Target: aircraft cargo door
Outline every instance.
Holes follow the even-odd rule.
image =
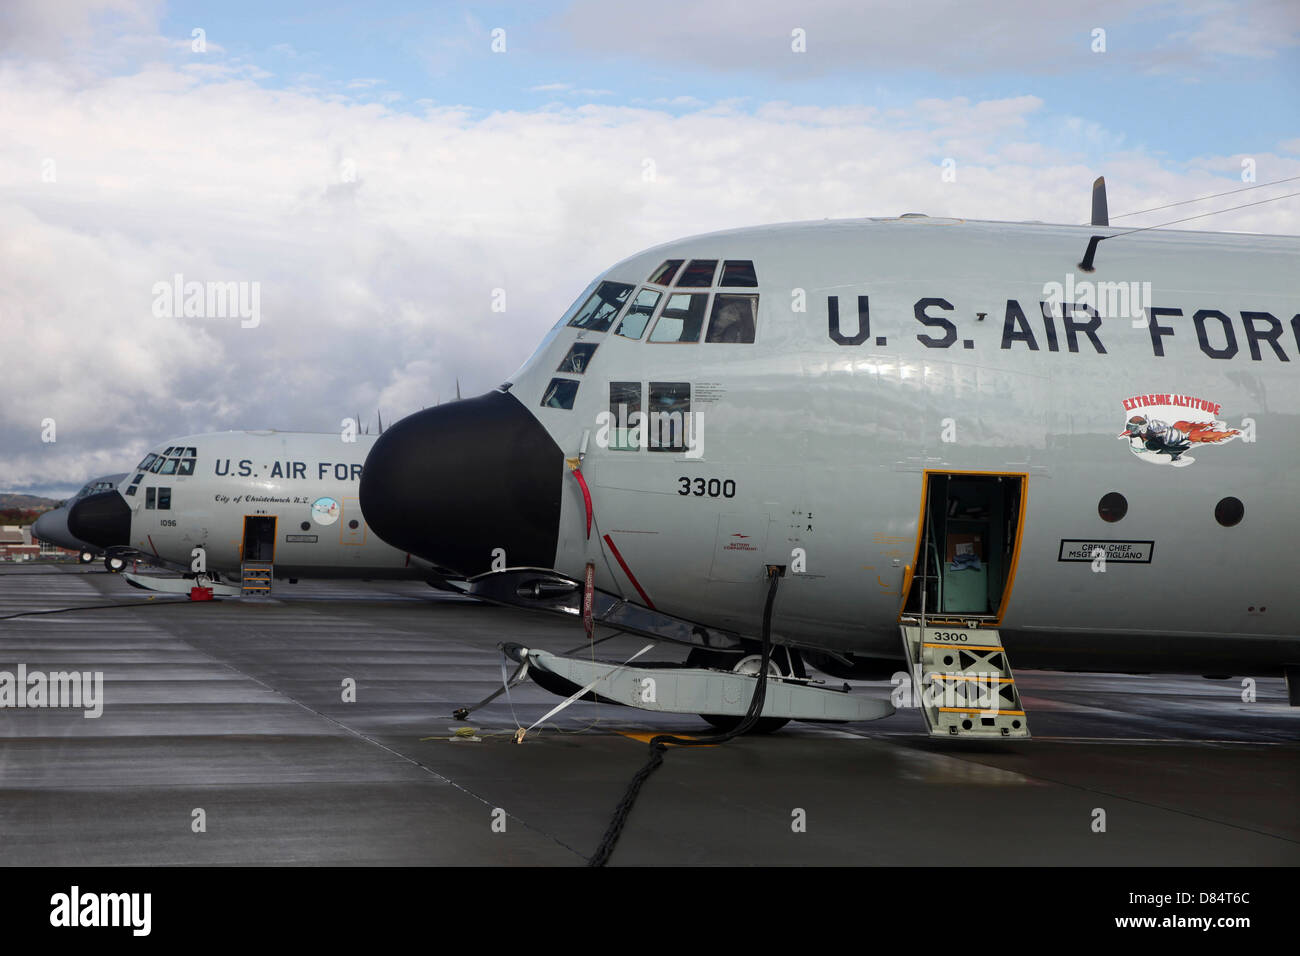
[[[1021,543],[1028,476],[1022,474],[925,472],[917,542],[902,611],[906,615],[923,615],[928,619],[1001,621],[1010,597]]]
[[[276,524],[278,519],[274,516],[246,516],[244,520],[244,530],[241,555],[241,562],[273,562],[274,558]]]

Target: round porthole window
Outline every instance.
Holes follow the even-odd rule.
[[[1229,527],[1237,525],[1244,516],[1244,504],[1238,499],[1234,497],[1225,497],[1218,502],[1214,512],[1216,521],[1222,526]]]
[[[350,529],[355,530],[359,527],[359,522],[355,519],[351,519],[348,524]]]
[[[1099,516],[1105,521],[1111,523],[1117,522],[1126,516],[1128,505],[1126,498],[1118,492],[1109,492],[1100,499],[1098,506]]]

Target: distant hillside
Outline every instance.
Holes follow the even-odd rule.
[[[13,510],[30,511],[28,510],[43,511],[55,507],[59,504],[58,500],[39,496],[16,493],[0,493],[0,511]]]

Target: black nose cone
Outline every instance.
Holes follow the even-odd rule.
[[[68,528],[74,537],[101,548],[130,545],[131,536],[131,511],[123,497],[117,490],[91,494],[77,501],[71,506],[68,516]]]
[[[397,422],[381,434],[367,457],[360,482],[361,508],[370,527],[391,546],[469,576],[491,569],[496,548],[504,550],[504,567],[553,567],[556,550],[564,465],[563,453],[539,421],[510,393],[495,391],[482,396],[430,408]]]

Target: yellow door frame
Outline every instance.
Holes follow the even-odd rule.
[[[937,475],[960,476],[989,476],[1020,479],[1020,494],[1011,559],[1002,593],[1002,597],[992,623],[1000,625],[1008,607],[1015,580],[1023,539],[1024,524],[1027,509],[1028,473],[953,469],[923,469],[921,496],[918,513],[918,524],[913,563],[905,569],[903,590],[899,613],[900,622],[906,615],[905,610],[908,600],[915,571],[922,559],[921,551],[925,528],[925,520],[931,477]],[[956,617],[942,617],[927,614],[927,621],[958,624],[966,620],[988,617],[986,615],[968,615]]]
[[[239,553],[241,564],[246,560],[245,556],[246,552],[245,548],[247,531],[247,518],[270,518],[273,523],[273,529],[271,538],[272,548],[272,556],[269,562],[273,564],[277,538],[278,526],[278,515],[252,514],[253,515],[246,514],[242,525],[240,545]]]

